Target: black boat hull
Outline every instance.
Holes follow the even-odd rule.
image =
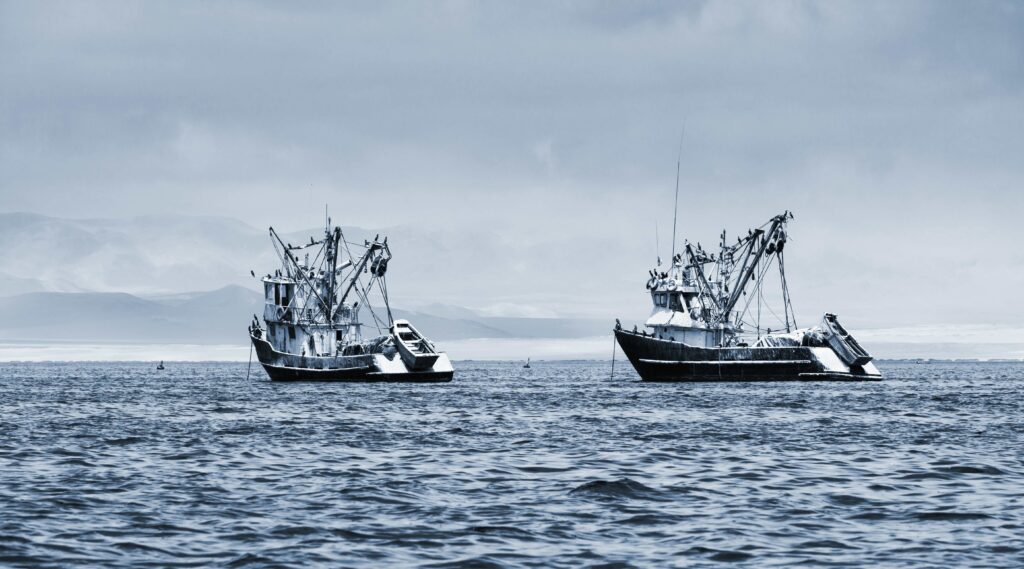
[[[799,346],[754,348],[746,347],[704,348],[624,330],[614,330],[616,340],[642,379],[651,382],[765,381],[876,381],[882,378],[872,364],[861,366],[845,366],[829,348],[816,348]]]
[[[380,382],[403,383],[441,383],[450,382],[453,378],[453,372],[429,372],[385,373],[366,368],[354,369],[321,369],[280,367],[266,364],[262,364],[268,375],[273,381],[322,381],[345,382]]]

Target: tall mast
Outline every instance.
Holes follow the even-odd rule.
[[[330,233],[330,223],[327,203],[325,203],[325,232],[324,241],[327,253],[325,261],[330,274],[325,276],[327,277],[326,287],[327,289],[326,293],[327,299],[325,314],[326,323],[330,325],[333,320],[334,280],[334,271],[336,255],[336,250],[334,249]]]
[[[716,320],[722,311],[719,299],[712,293],[712,289],[703,269],[703,263],[698,258],[691,245],[687,242],[686,247],[686,252],[688,259],[689,266],[694,267],[698,280],[702,287],[703,292],[698,298],[703,306],[703,298],[706,297],[710,299],[714,305],[715,312],[717,313],[713,315]]]
[[[333,324],[334,302],[336,292],[337,270],[337,259],[339,252],[338,244],[340,237],[340,229],[336,228],[333,235],[328,234],[326,237],[327,245],[329,252],[328,265],[329,269],[328,282],[328,304],[326,316],[328,325]]]
[[[274,229],[270,226],[269,231],[272,237],[284,252],[283,256],[288,265],[288,269],[294,268],[295,272],[307,285],[310,289],[312,293],[320,302],[322,306],[327,306],[326,301],[321,297],[316,288],[296,261],[292,256],[290,252],[291,249],[284,243]]]
[[[677,172],[675,190],[672,242],[672,262],[674,265],[676,252],[676,238],[678,207],[679,186],[681,157],[681,150],[683,139],[685,132],[685,121],[684,121],[681,133],[677,156]]]
[[[656,245],[656,252],[657,266],[661,266],[660,251],[660,242],[658,228],[658,223],[656,219],[655,221]]]

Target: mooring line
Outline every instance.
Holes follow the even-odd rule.
[[[616,351],[616,345],[617,341],[613,332],[613,350],[611,366],[611,375],[610,380],[614,380],[615,359]]]
[[[248,382],[250,377],[251,365],[252,356],[253,350],[253,346],[252,339],[250,336],[250,351],[248,365],[247,370],[246,381]]]

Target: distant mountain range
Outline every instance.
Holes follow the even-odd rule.
[[[37,292],[0,297],[0,343],[10,342],[16,345],[37,344],[55,349],[67,344],[123,344],[241,346],[227,357],[216,351],[178,357],[245,359],[246,327],[252,315],[263,312],[262,296],[248,289],[233,285],[206,292],[140,296],[125,293],[59,292]],[[436,303],[415,311],[395,309],[393,316],[410,320],[425,334],[458,358],[506,359],[530,356],[555,358],[570,357],[608,357],[609,344],[604,340],[580,344],[581,340],[610,335],[611,322],[604,319],[490,317],[462,307]],[[878,358],[1024,358],[1024,329],[988,328],[961,330],[970,334],[953,336],[945,329],[914,328],[893,330],[862,330],[855,335]],[[76,352],[74,356],[56,355],[44,349],[41,356],[32,356],[33,350],[9,347],[3,356],[15,359],[91,358],[92,351]],[[103,357],[139,359],[135,349]],[[175,351],[164,346],[156,357],[174,357]]]
[[[125,293],[102,293],[34,292],[0,298],[0,340],[14,340],[110,342],[243,344],[247,342],[246,327],[253,314],[263,315],[263,299],[258,293],[242,287],[232,285],[208,292],[142,297]],[[393,311],[395,318],[409,319],[422,331],[434,340],[454,340],[474,338],[574,338],[603,335],[610,333],[610,322],[600,319],[565,319],[486,317],[460,307],[433,305],[443,315],[397,309]]]
[[[253,313],[263,313],[259,282],[248,273],[265,274],[279,265],[266,231],[227,217],[155,215],[123,219],[63,219],[28,213],[0,213],[0,341],[177,343],[246,345],[245,328]],[[651,308],[642,288],[651,254],[642,237],[611,232],[601,241],[565,240],[555,230],[549,234],[513,235],[499,231],[467,231],[403,226],[383,229],[345,228],[346,239],[356,242],[387,234],[395,256],[387,277],[396,317],[408,318],[427,335],[438,341],[590,338],[607,335],[617,315],[628,325],[642,322]],[[799,321],[805,325],[817,321],[824,310],[835,311],[868,349],[884,357],[1022,357],[1024,341],[1000,328],[989,334],[963,325],[948,327],[915,324],[875,304],[882,296],[865,292],[880,272],[869,267],[851,271],[831,257],[795,256],[794,296],[805,309]],[[283,232],[285,241],[303,242],[321,229]],[[903,294],[900,305],[932,306],[924,296]],[[856,276],[856,294],[841,294],[850,275]],[[981,311],[978,321],[1003,322]],[[539,345],[523,353],[541,354]]]

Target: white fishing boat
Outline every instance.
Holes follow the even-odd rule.
[[[340,227],[331,228],[328,220],[323,239],[311,238],[308,244],[294,246],[283,241],[272,227],[268,230],[281,263],[280,268],[262,278],[265,299],[263,325],[255,315],[249,329],[251,341],[260,363],[273,380],[387,381],[404,382],[447,382],[453,378],[454,370],[448,357],[406,320],[393,320],[385,277],[392,254],[386,238],[356,243],[347,241]],[[373,329],[377,333],[366,338],[363,329]],[[369,316],[369,323],[362,320],[364,314]]]

